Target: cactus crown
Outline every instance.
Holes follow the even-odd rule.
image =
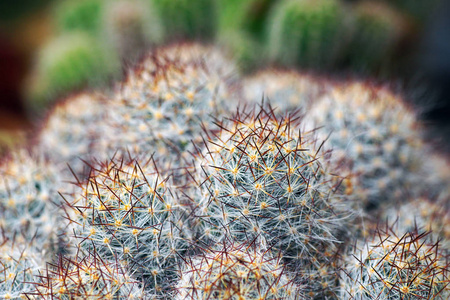
[[[448,255],[439,248],[439,242],[434,243],[428,239],[428,233],[419,233],[415,230],[398,237],[395,233],[378,229],[372,241],[361,246],[352,253],[348,259],[342,275],[341,288],[341,295],[343,299],[419,299],[446,299],[450,296],[449,279],[449,266]]]

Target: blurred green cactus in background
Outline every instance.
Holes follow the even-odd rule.
[[[119,63],[117,58],[114,53],[109,52],[103,45],[90,36],[82,32],[74,32],[69,34],[63,35],[51,41],[40,51],[35,72],[28,87],[28,94],[38,103],[32,103],[35,107],[46,102],[49,97],[54,97],[83,87],[89,84],[98,84],[104,82],[119,69]]]
[[[102,10],[103,10],[106,3],[104,0],[79,0],[75,1],[69,0],[64,0],[57,3],[54,9],[54,20],[56,32],[66,32],[76,30],[87,31],[85,32],[96,33],[100,30]]]
[[[342,3],[336,0],[285,0],[279,2],[272,12],[269,21],[270,27],[268,33],[268,50],[270,59],[284,66],[292,67],[297,66],[322,69],[331,67],[340,59],[347,43],[349,36],[347,27],[350,26],[348,16]]]
[[[165,39],[169,41],[175,39],[200,39],[204,40],[213,37],[215,30],[215,16],[216,12],[215,5],[215,1],[207,0],[147,0],[154,6],[163,24],[164,28]]]

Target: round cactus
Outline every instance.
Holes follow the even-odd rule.
[[[23,242],[27,240],[32,241],[34,246],[42,251],[45,249],[50,250],[55,245],[58,240],[58,232],[56,208],[53,204],[59,202],[59,196],[56,191],[58,187],[56,175],[57,171],[53,166],[44,160],[24,150],[20,151],[18,150],[5,159],[0,166],[0,223],[2,235],[9,239],[13,239],[17,236]]]
[[[94,171],[88,182],[80,187],[82,188],[78,196],[68,207],[68,215],[71,220],[75,235],[80,241],[80,246],[84,249],[94,249],[101,258],[110,261],[125,261],[140,275],[145,279],[147,287],[151,293],[166,293],[171,281],[176,275],[176,265],[180,255],[187,249],[188,244],[183,237],[189,238],[189,231],[183,226],[182,215],[182,208],[176,201],[168,187],[169,179],[162,176],[149,163],[141,165],[137,162],[111,161]]]
[[[53,264],[47,264],[47,268],[40,277],[40,281],[36,283],[34,289],[26,295],[32,299],[59,299],[63,300],[76,299],[145,299],[145,294],[139,283],[128,274],[126,267],[117,262],[112,262],[103,260],[94,253],[87,253],[78,252],[75,258],[60,257],[57,263]]]
[[[440,249],[439,244],[428,239],[427,233],[420,234],[415,231],[398,236],[388,231],[378,230],[369,242],[365,243],[359,242],[355,248],[349,251],[341,276],[341,293],[339,299],[448,299],[450,295],[450,289],[448,285],[449,275],[449,268],[448,255]]]
[[[353,171],[356,175],[352,186],[355,197],[361,201],[369,208],[377,208],[381,202],[395,201],[403,199],[406,191],[410,193],[419,193],[422,188],[420,171],[423,160],[423,147],[420,130],[420,125],[416,119],[414,112],[403,102],[400,97],[392,93],[387,89],[357,82],[340,85],[332,85],[329,92],[313,106],[306,116],[305,124],[308,129],[316,128],[322,138],[328,138],[329,146],[333,148],[333,154],[336,159],[350,159]]]
[[[249,112],[240,112],[227,123],[221,124],[221,129],[205,143],[205,150],[197,156],[198,181],[201,185],[202,195],[191,197],[197,201],[197,213],[200,219],[199,236],[201,240],[222,240],[228,236],[237,241],[257,239],[264,244],[273,246],[275,250],[282,250],[284,257],[288,259],[308,259],[320,249],[339,242],[337,233],[346,222],[344,216],[348,213],[342,196],[336,189],[340,180],[328,164],[328,155],[310,133],[299,131],[299,125],[295,117],[276,118],[273,111],[262,109]]]
[[[87,173],[86,168],[86,164],[83,160],[89,161],[91,157],[97,156],[97,152],[101,151],[99,143],[97,143],[100,133],[99,129],[102,123],[105,122],[105,103],[102,95],[94,93],[83,93],[69,97],[63,101],[58,103],[52,108],[43,122],[37,136],[38,140],[35,146],[43,155],[55,164],[61,169],[69,173],[68,165],[75,174],[79,176]],[[65,180],[74,181],[73,174],[61,174],[65,178],[59,182]]]
[[[383,67],[383,63],[390,63],[390,59],[399,44],[401,38],[404,34],[405,28],[405,20],[401,14],[382,2],[365,1],[356,3],[354,8],[355,20],[355,30],[348,48],[348,59],[350,64],[354,67],[363,70],[368,70]]]
[[[262,71],[250,77],[245,79],[243,85],[243,91],[245,99],[250,102],[261,101],[262,97],[266,98],[277,111],[283,113],[294,110],[308,110],[317,98],[319,98],[322,92],[322,85],[320,81],[311,76],[302,74],[292,71],[285,71],[271,69]]]
[[[156,153],[158,157],[172,157],[179,163],[182,152],[192,147],[192,142],[197,143],[201,142],[201,135],[203,124],[209,124],[213,118],[221,116],[231,107],[230,98],[231,90],[229,85],[233,80],[234,68],[220,53],[213,49],[194,45],[186,45],[166,48],[156,52],[152,57],[144,61],[138,70],[130,74],[115,95],[114,99],[111,103],[111,113],[105,125],[105,143],[113,154],[118,149],[124,148],[133,153]]]
[[[269,18],[270,29],[269,27],[268,48],[271,59],[285,66],[291,67],[294,65],[299,65],[303,67],[326,68],[333,67],[341,57],[342,52],[346,45],[348,38],[348,22],[347,17],[340,1],[336,0],[285,0],[279,2],[275,7]]]
[[[301,299],[301,289],[294,284],[293,280],[289,278],[286,271],[281,262],[279,257],[274,257],[269,253],[244,244],[240,245],[227,245],[208,249],[198,256],[187,258],[181,272],[181,278],[176,287],[177,291],[175,299],[225,299],[229,300],[236,299]]]
[[[40,264],[41,256],[31,247],[26,246],[27,242],[22,241],[18,243],[2,239],[1,237],[0,246],[0,273],[0,298],[5,300],[12,299],[26,299],[26,293],[31,292],[34,288],[33,283],[41,268]]]

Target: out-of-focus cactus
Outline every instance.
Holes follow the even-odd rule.
[[[349,250],[341,276],[341,291],[339,299],[378,299],[382,300],[403,299],[446,299],[450,298],[449,275],[449,259],[448,254],[441,250],[438,243],[429,239],[427,233],[408,232],[397,235],[388,231],[378,230],[368,242],[359,242],[354,249]]]
[[[227,110],[235,109],[232,105],[238,100],[232,98],[230,86],[234,80],[235,70],[232,64],[215,49],[199,46],[184,45],[166,48],[156,52],[139,66],[137,70],[129,74],[127,79],[119,88],[110,104],[112,109],[105,126],[105,143],[113,154],[118,149],[125,148],[133,153],[145,152],[150,153],[156,153],[158,157],[175,158],[177,163],[181,164],[181,160],[187,158],[185,149],[192,148],[192,142],[197,143],[201,142],[202,125],[211,123],[213,118],[223,116]]]
[[[390,63],[393,55],[406,29],[406,22],[401,13],[395,10],[385,3],[372,1],[364,1],[355,4],[354,8],[355,22],[355,27],[351,42],[347,48],[347,59],[349,64],[354,68],[366,71],[376,69],[378,70]]]
[[[23,150],[14,152],[10,157],[4,158],[0,166],[0,227],[1,235],[11,240],[15,239],[18,244],[33,240],[33,246],[40,251],[49,250],[57,252],[53,247],[57,245],[58,235],[57,217],[53,212],[57,209],[52,204],[60,201],[56,191],[58,187],[57,182],[57,172],[56,168],[44,160]]]
[[[0,298],[5,300],[14,299],[26,299],[26,293],[31,292],[34,288],[33,283],[41,268],[41,256],[35,251],[31,247],[27,247],[28,240],[16,243],[9,240],[5,240],[1,236],[0,241]]]
[[[117,260],[124,261],[143,278],[150,293],[167,293],[171,283],[176,277],[176,265],[180,256],[189,247],[184,237],[189,239],[190,235],[182,220],[183,212],[182,208],[175,199],[169,186],[169,179],[160,174],[148,162],[141,165],[136,161],[126,162],[121,160],[108,162],[94,171],[88,182],[81,186],[80,192],[72,202],[68,204],[67,212],[72,224],[75,235],[80,241],[80,247],[94,251],[103,259],[113,262]]]
[[[323,91],[323,84],[312,76],[306,75],[291,71],[284,71],[269,69],[270,70],[261,71],[250,77],[245,78],[242,85],[245,99],[250,102],[260,101],[264,97],[272,106],[278,112],[286,113],[293,110],[300,110],[304,112],[310,109],[313,103],[319,98]]]
[[[349,38],[349,29],[350,23],[344,8],[339,0],[282,0],[274,8],[269,19],[269,25],[267,45],[270,59],[284,66],[290,67],[298,65],[304,67],[323,69],[333,67],[341,57]]]
[[[96,34],[100,31],[102,17],[101,18],[104,7],[108,1],[100,0],[62,0],[56,6],[54,12],[54,21],[57,32],[63,33],[76,30],[77,31],[84,31],[92,34]]]
[[[232,31],[243,31],[249,34],[259,41],[264,41],[264,34],[267,24],[266,26],[267,17],[272,7],[277,2],[273,0],[220,0],[218,3],[218,31],[219,35],[222,33]]]
[[[53,107],[39,129],[37,142],[35,146],[45,157],[58,166],[61,171],[65,169],[67,174],[63,180],[75,181],[67,166],[68,164],[78,177],[79,176],[87,173],[86,168],[86,163],[81,160],[84,160],[88,162],[100,152],[100,144],[96,142],[99,138],[100,132],[99,128],[105,120],[106,114],[104,96],[98,93],[82,93],[67,98]]]
[[[132,62],[137,59],[148,48],[153,45],[161,43],[164,37],[161,21],[154,8],[149,4],[147,0],[120,0],[116,1],[109,1],[105,7],[105,11],[102,17],[103,19],[102,32],[106,34],[107,39],[116,50],[121,58],[127,62]]]
[[[381,202],[398,201],[404,198],[406,192],[420,194],[423,187],[420,172],[423,161],[422,153],[424,149],[421,137],[420,124],[416,119],[415,113],[404,103],[400,97],[392,93],[388,89],[356,82],[332,86],[322,99],[315,104],[306,116],[305,123],[309,129],[316,128],[322,138],[328,137],[329,146],[333,148],[333,156],[337,159],[351,159],[352,171],[356,174],[355,181],[349,188],[353,188],[352,194],[366,205],[377,208]]]
[[[184,39],[198,39],[203,40],[211,38],[214,34],[215,29],[216,15],[215,1],[207,0],[147,0],[152,4],[162,21],[164,27],[165,40]]]
[[[40,280],[35,283],[35,288],[25,294],[32,299],[60,299],[64,300],[75,299],[89,299],[93,300],[108,299],[146,299],[144,292],[139,283],[129,275],[126,267],[117,261],[106,261],[99,257],[95,252],[89,253],[84,253],[80,251],[74,258],[64,257],[60,257],[57,262],[48,264],[44,272],[39,276]]]
[[[450,210],[447,206],[450,204],[443,201],[432,201],[426,198],[419,198],[419,199],[405,203],[396,207],[395,206],[388,209],[381,215],[381,220],[385,220],[390,223],[395,223],[392,228],[398,233],[414,231],[416,228],[422,231],[429,231],[434,240],[441,239],[441,247],[450,251]]]
[[[293,283],[293,279],[289,277],[279,257],[273,257],[270,253],[246,244],[240,245],[228,245],[207,249],[199,255],[185,259],[185,263],[181,270],[181,278],[176,287],[177,291],[175,299],[229,299],[298,299],[302,298],[302,290]]]
[[[83,87],[90,84],[97,84],[102,83],[109,79],[119,70],[117,57],[112,53],[103,48],[99,42],[87,34],[80,32],[75,32],[61,36],[53,40],[42,49],[39,55],[36,68],[30,80],[30,86],[26,89],[30,99],[34,99],[33,105],[38,105],[49,100],[49,98],[69,92]]]

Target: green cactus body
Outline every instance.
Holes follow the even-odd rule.
[[[99,42],[85,33],[78,32],[74,32],[60,37],[53,40],[42,49],[40,53],[35,71],[33,75],[35,78],[29,90],[30,97],[41,103],[50,97],[63,94],[80,88],[89,84],[98,84],[103,82],[114,75],[118,70],[118,62],[116,56],[112,53],[104,50]]]
[[[208,249],[201,254],[187,259],[181,271],[181,278],[177,285],[177,293],[175,299],[222,299],[227,300],[250,299],[301,299],[301,289],[294,284],[293,280],[289,278],[280,258],[272,257],[270,253],[243,244],[238,246],[234,245]]]
[[[414,113],[398,97],[386,89],[357,82],[331,86],[329,92],[318,102],[312,108],[306,116],[305,124],[308,129],[319,128],[317,131],[322,138],[329,137],[329,146],[333,148],[333,156],[338,160],[342,159],[351,160],[352,170],[355,175],[352,194],[365,205],[372,208],[378,207],[382,202],[399,201],[404,198],[404,192],[420,193],[424,186],[421,182],[421,171],[422,157],[424,149],[420,132],[420,125],[417,121]]]
[[[57,263],[52,264],[48,264],[46,269],[40,277],[40,282],[36,283],[35,288],[26,295],[32,299],[59,299],[63,300],[76,299],[88,299],[92,300],[109,299],[147,299],[139,283],[129,275],[125,266],[117,262],[102,260],[95,252],[91,253],[82,253],[80,250],[75,258],[64,257],[60,257]]]
[[[427,233],[419,234],[415,232],[405,233],[402,237],[391,233],[381,231],[377,231],[367,243],[358,243],[356,249],[350,251],[345,261],[346,263],[341,275],[341,293],[339,299],[378,299],[382,300],[409,299],[448,299],[450,295],[450,289],[448,285],[449,268],[448,263],[448,255],[441,251],[438,244],[428,239]]]
[[[215,29],[215,1],[207,0],[148,0],[156,10],[162,21],[165,31],[165,36],[166,40],[183,39],[207,39],[213,36]]]
[[[22,299],[26,299],[26,293],[31,292],[34,288],[33,282],[39,274],[41,260],[41,256],[31,247],[26,247],[27,241],[23,241],[11,242],[2,238],[0,245],[0,298],[7,300],[12,299],[17,300]]]
[[[146,282],[148,290],[152,293],[167,293],[171,282],[176,277],[176,265],[180,255],[187,249],[188,245],[183,238],[189,234],[181,219],[183,212],[182,206],[177,203],[168,186],[168,179],[159,175],[156,170],[145,164],[140,165],[136,162],[112,161],[93,172],[92,176],[69,207],[69,215],[73,225],[75,235],[80,241],[80,247],[94,251],[103,259],[110,261],[124,261],[140,275]]]
[[[55,9],[54,13],[55,25],[58,32],[79,31],[83,31],[92,34],[96,34],[99,32],[101,24],[101,18],[102,12],[107,1],[101,0],[66,0],[59,2]]]
[[[401,14],[393,9],[389,6],[380,2],[366,2],[358,2],[354,7],[355,21],[355,28],[353,36],[348,48],[348,59],[350,64],[354,67],[361,70],[370,70],[382,68],[383,61],[388,62],[394,53],[405,30],[405,21]]]
[[[297,65],[304,67],[312,67],[322,69],[333,67],[341,57],[343,49],[344,49],[348,39],[348,21],[344,9],[339,1],[333,0],[287,0],[280,1],[274,9],[269,19],[268,39],[267,44],[269,55],[272,60],[284,66],[290,67]]]
[[[263,95],[277,112],[286,113],[293,110],[300,110],[305,111],[309,110],[315,100],[319,98],[322,93],[322,83],[311,76],[291,71],[284,71],[273,69],[269,69],[264,71],[259,72],[252,76],[244,79],[243,87],[243,91],[245,99],[250,102],[261,101]]]

